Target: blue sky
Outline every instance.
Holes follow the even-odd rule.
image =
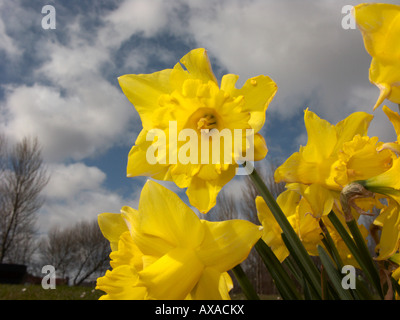
[[[13,142],[26,135],[33,135],[39,138],[43,147],[43,155],[52,177],[44,193],[47,201],[39,213],[39,227],[43,233],[53,225],[67,225],[83,219],[94,219],[101,211],[118,212],[122,205],[137,206],[141,188],[146,178],[125,178],[126,157],[142,125],[134,108],[124,96],[117,82],[118,75],[134,73],[149,73],[171,67],[192,48],[203,47],[207,49],[217,78],[228,72],[240,75],[238,87],[249,77],[263,74],[270,76],[278,84],[278,93],[268,108],[266,122],[262,131],[269,148],[268,158],[257,165],[265,168],[270,160],[281,161],[307,142],[303,120],[303,110],[307,107],[332,123],[336,123],[352,112],[365,111],[371,113],[379,90],[368,81],[370,58],[364,49],[360,31],[342,29],[342,7],[348,4],[355,5],[361,1],[315,0],[286,0],[282,1],[264,0],[241,1],[237,0],[182,0],[56,1],[0,1],[0,129]],[[376,135],[387,142],[395,139],[391,125],[380,110],[376,110],[369,135]],[[41,12],[43,5],[53,5],[56,11],[56,29],[42,29],[41,22],[44,16]],[[235,178],[225,189],[237,195],[242,180]],[[170,188],[184,196],[184,192],[169,184]]]

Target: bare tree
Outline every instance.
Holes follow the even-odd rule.
[[[103,273],[109,266],[110,245],[108,240],[104,238],[98,225],[97,220],[90,222],[82,222],[78,224],[75,230],[78,250],[76,253],[77,269],[73,279],[73,284],[77,286],[97,272]]]
[[[52,227],[48,232],[46,238],[43,238],[39,246],[40,250],[41,259],[47,264],[54,266],[57,271],[57,275],[61,275],[62,279],[69,275],[69,271],[73,268],[75,262],[74,259],[74,255],[77,250],[77,243],[75,237],[75,233],[73,229],[69,228],[62,230],[58,227]]]
[[[62,230],[56,227],[52,228],[48,233],[47,238],[42,240],[40,248],[43,263],[53,265],[58,275],[60,273],[63,278],[67,277],[71,279],[71,284],[78,285],[97,274],[104,274],[105,270],[109,268],[109,255],[111,250],[108,240],[105,239],[100,230],[96,220],[91,222],[80,222],[70,227],[65,228]]]
[[[36,232],[35,227],[36,217],[36,213],[43,204],[43,199],[40,195],[40,193],[47,183],[49,178],[44,167],[40,146],[37,139],[24,138],[9,152],[3,137],[0,144],[1,148],[1,154],[0,208],[0,263],[5,261],[17,263],[26,263],[33,251],[32,241]]]

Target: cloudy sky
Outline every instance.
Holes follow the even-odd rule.
[[[358,5],[359,1],[321,0],[255,0],[251,1],[233,0],[169,0],[112,0],[64,1],[0,0],[0,130],[13,142],[24,136],[37,136],[42,144],[44,158],[52,178],[43,193],[47,200],[39,215],[40,230],[44,232],[53,225],[67,225],[83,219],[92,219],[103,211],[118,212],[123,205],[136,206],[145,178],[126,178],[125,173],[127,154],[142,126],[137,113],[122,93],[117,81],[119,75],[134,73],[149,73],[171,67],[192,48],[203,47],[207,49],[218,80],[225,73],[239,74],[239,87],[247,78],[261,74],[270,76],[278,85],[278,92],[267,112],[267,119],[262,132],[269,148],[268,160],[281,161],[307,142],[303,120],[303,110],[307,107],[334,124],[356,110],[371,112],[379,90],[368,81],[370,56],[366,53],[359,30],[342,28],[342,21],[348,13],[342,13],[343,5]],[[370,135],[377,135],[383,140],[389,141],[395,139],[392,127],[379,108],[370,129]],[[52,5],[56,12],[56,29],[42,29],[42,19],[47,15],[41,11],[44,5]],[[226,187],[233,192],[241,185],[235,179]]]

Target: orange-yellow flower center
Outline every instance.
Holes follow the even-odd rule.
[[[206,114],[198,120],[197,125],[197,129],[200,130],[205,129],[209,129],[209,130],[217,128],[217,118],[212,114]]]

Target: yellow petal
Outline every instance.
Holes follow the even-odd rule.
[[[149,180],[144,186],[141,195],[139,203],[139,212],[134,222],[136,232],[144,236],[143,240],[148,239],[148,243],[137,243],[140,249],[142,245],[147,247],[151,239],[161,239],[175,247],[191,248],[195,248],[202,242],[204,235],[204,231],[199,219],[196,215],[175,193],[153,181]],[[133,236],[136,242],[136,235],[134,232]],[[142,250],[146,254],[152,254],[146,252]]]
[[[193,250],[181,248],[175,248],[163,256],[155,262],[138,273],[141,280],[147,288],[150,297],[152,298],[164,300],[182,300],[191,292],[201,277],[204,267]]]
[[[386,59],[391,56],[398,57],[400,53],[400,43],[396,40],[400,31],[400,6],[391,4],[370,4],[367,3],[354,6],[354,13],[356,22],[363,36],[365,48],[370,55],[376,57],[384,58]]]
[[[367,134],[369,126],[374,116],[364,112],[354,112],[347,117],[336,125],[337,137],[337,143],[336,147],[334,151],[338,151],[342,147],[343,143],[353,140],[354,136],[357,135],[363,136]]]
[[[101,231],[103,235],[106,239],[110,241],[112,251],[119,249],[118,248],[118,244],[120,237],[124,232],[128,231],[128,228],[121,214],[109,213],[103,213],[98,216],[98,223]]]
[[[147,134],[147,130],[142,130],[137,140],[136,139],[136,144],[131,149],[128,156],[127,173],[127,177],[144,176],[148,176],[153,177],[160,180],[170,180],[169,169],[167,165],[160,164],[160,161],[157,161],[153,164],[149,161],[148,156],[148,148],[152,146],[152,141],[146,141],[145,138]]]
[[[270,246],[272,250],[276,256],[279,260],[281,262],[290,254],[286,247],[283,241],[281,236],[282,230],[273,215],[269,208],[261,196],[257,196],[256,201],[256,205],[258,218],[261,223],[263,227],[263,233],[262,238],[265,243]],[[277,201],[280,206],[282,210],[285,214],[293,213],[299,199],[299,194],[295,192],[289,190],[284,192],[278,196]]]
[[[279,183],[280,182],[284,181],[290,183],[298,182],[299,181],[304,181],[299,177],[298,170],[298,169],[302,161],[302,158],[300,152],[295,152],[280,166],[275,170],[274,175],[275,182]]]
[[[380,145],[377,149],[378,152],[380,152],[384,150],[390,150],[399,156],[400,156],[400,146],[397,141],[396,142],[390,143],[384,143]]]
[[[206,83],[210,81],[217,83],[217,81],[213,73],[211,65],[208,57],[207,52],[204,48],[200,48],[192,50],[187,54],[181,58],[180,62],[184,65],[192,77],[196,79],[199,79]]]
[[[382,225],[382,231],[380,239],[379,248],[379,254],[377,258],[379,260],[384,260],[388,258],[394,254],[399,249],[400,241],[400,224],[399,205],[395,201],[389,200],[389,206],[383,210],[380,214],[379,219]]]
[[[399,113],[393,111],[385,105],[384,105],[382,109],[389,119],[393,126],[395,130],[397,137],[397,141],[400,141],[400,117]]]
[[[156,237],[148,233],[142,232],[140,222],[141,224],[141,217],[143,216],[139,211],[126,206],[121,209],[124,218],[127,222],[133,240],[135,244],[142,253],[147,256],[154,257],[159,257],[163,255],[175,246],[167,240],[161,237]]]
[[[309,204],[312,210],[311,214],[316,218],[320,218],[321,217],[329,214],[332,209],[334,202],[334,198],[329,190],[317,184],[313,184],[306,188],[303,195]]]
[[[400,267],[398,268],[392,273],[392,277],[396,280],[399,280],[400,278]],[[396,298],[399,299],[399,298],[400,297]]]
[[[229,275],[226,273],[222,273],[216,269],[210,268],[205,268],[203,273],[197,284],[191,293],[192,299],[197,300],[230,300],[229,291],[229,287],[227,284],[227,276],[230,279]]]
[[[400,253],[397,253],[395,254],[389,258],[390,261],[395,263],[400,266]],[[399,275],[400,269],[397,269],[398,276],[396,278],[393,274],[393,277],[397,280],[399,279],[400,273]]]
[[[277,85],[272,79],[267,76],[262,75],[248,79],[240,89],[236,89],[234,85],[238,77],[234,75],[226,75],[221,82],[221,89],[227,92],[234,97],[243,96],[245,102],[243,110],[249,112],[251,116],[249,122],[249,123],[256,133],[263,127],[265,120],[265,114],[269,104],[271,102],[277,91]]]
[[[392,167],[388,170],[378,175],[368,179],[362,183],[370,190],[377,193],[386,194],[392,197],[400,203],[400,181],[399,177],[400,167],[400,158],[398,158],[393,161]]]
[[[321,231],[318,220],[312,216],[313,210],[308,202],[306,198],[302,198],[297,208],[296,213],[296,223],[293,224],[298,235],[308,253],[315,256],[318,255],[317,245],[320,244],[322,239],[321,235]]]
[[[345,163],[348,179],[345,183],[346,184],[352,181],[359,180],[364,180],[374,176],[376,176],[388,170],[392,165],[392,155],[390,151],[386,150],[377,151],[380,145],[378,142],[378,137],[374,137],[370,138],[366,136],[362,137],[356,135],[352,141],[344,143],[342,147],[342,152],[338,159],[343,158],[343,162]]]
[[[380,95],[374,107],[374,111],[386,98],[395,103],[400,103],[400,90],[399,81],[400,63],[399,59],[400,53],[400,45],[398,40],[398,36],[400,32],[400,6],[389,4],[362,4],[354,7],[354,13],[357,24],[362,34],[366,50],[373,58],[371,63],[369,76],[371,83],[375,84],[380,90]]]
[[[325,120],[320,118],[314,113],[306,109],[304,116],[305,126],[307,131],[308,139],[307,144],[302,151],[302,155],[307,161],[319,163],[325,160],[330,157],[332,153],[337,142],[337,135],[335,127]]]
[[[287,216],[293,215],[300,200],[300,196],[299,193],[289,190],[287,190],[283,192],[277,197],[277,202],[280,207],[286,216]]]
[[[232,74],[226,74],[222,76],[221,82],[220,89],[226,92],[232,96],[236,96],[235,91],[237,90],[235,86],[236,83],[239,77],[238,75]]]
[[[107,270],[105,276],[98,278],[97,281],[96,289],[103,291],[107,293],[107,295],[101,297],[100,299],[105,300],[142,300],[147,298],[147,291],[145,287],[138,285],[139,278],[135,270],[131,267],[127,265],[123,265],[116,268],[111,271]]]
[[[379,97],[374,106],[373,109],[374,110],[380,106],[386,98],[387,99],[388,99],[391,93],[392,89],[390,85],[386,83],[381,83],[379,79],[378,78],[380,77],[379,72],[375,72],[377,66],[375,64],[375,69],[370,69],[370,78],[373,83],[377,85],[380,91]]]
[[[120,235],[120,239],[118,243],[118,250],[111,252],[110,257],[111,261],[110,262],[111,267],[114,269],[122,265],[127,265],[134,266],[135,270],[139,271],[143,269],[143,254],[135,244],[129,231],[127,231]]]
[[[119,77],[118,80],[122,90],[129,100],[134,106],[140,116],[144,130],[152,128],[153,121],[152,118],[155,111],[160,107],[158,102],[161,95],[171,93],[173,88],[171,88],[170,81],[170,76],[172,69],[167,69],[150,74],[130,74]]]
[[[265,158],[268,152],[268,149],[265,140],[261,135],[257,133],[257,134],[254,135],[254,161],[259,161]]]
[[[207,213],[210,209],[216,205],[217,196],[220,191],[224,185],[232,179],[235,175],[235,166],[230,166],[227,171],[222,171],[218,178],[213,180],[204,180],[196,176],[191,180],[190,184],[187,189],[186,193],[192,206],[196,207],[199,211],[203,213]]]
[[[305,149],[301,147],[299,152],[294,153],[280,166],[276,170],[274,174],[275,181],[278,182],[284,181],[290,183],[294,183],[298,182],[304,184],[319,183],[333,189],[340,189],[340,187],[334,180],[334,169],[333,165],[335,162],[335,158],[331,157],[322,162],[316,163],[314,159],[306,160],[301,151]]]
[[[229,270],[246,259],[251,249],[261,236],[262,234],[260,227],[248,221],[242,220],[231,220],[216,222],[211,222],[204,220],[200,220],[205,227],[206,231],[204,240],[197,254],[207,267],[211,267],[223,272]]]

